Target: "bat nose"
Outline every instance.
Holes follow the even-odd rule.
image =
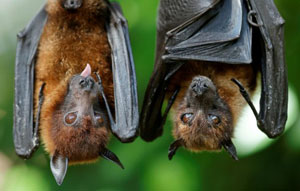
[[[93,89],[95,81],[94,83],[94,80],[89,77],[85,78],[84,78],[79,81],[79,86],[80,84],[81,88],[87,91],[91,91]]]
[[[209,89],[213,89],[213,85],[210,79],[205,77],[197,77],[195,78],[194,78],[191,84],[191,88],[194,93],[198,96],[201,96],[206,93]]]
[[[82,0],[65,0],[64,4],[63,5],[66,10],[75,10],[81,7],[82,3]]]
[[[191,85],[192,89],[196,95],[200,96],[204,94],[208,89],[208,87],[206,83],[204,81],[203,83],[199,82],[193,82],[192,87]]]

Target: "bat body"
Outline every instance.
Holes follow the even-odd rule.
[[[73,162],[98,158],[99,154],[97,156],[98,149],[93,149],[99,147],[99,143],[90,143],[86,148],[82,147],[84,140],[77,140],[80,138],[90,140],[94,139],[107,144],[108,134],[107,129],[103,128],[97,128],[103,132],[98,135],[99,139],[87,135],[94,136],[98,133],[92,132],[88,133],[79,128],[72,130],[78,130],[77,134],[72,135],[68,127],[66,132],[56,132],[62,129],[59,118],[63,119],[64,116],[55,117],[59,114],[57,110],[65,100],[61,99],[66,97],[69,81],[74,75],[79,74],[83,71],[87,63],[89,63],[93,71],[97,72],[102,76],[104,89],[107,95],[111,107],[114,103],[113,88],[113,83],[111,61],[111,50],[109,45],[105,28],[105,23],[108,18],[108,9],[103,2],[98,7],[91,5],[93,7],[81,7],[85,10],[78,10],[79,13],[69,14],[60,6],[58,1],[50,1],[47,6],[48,20],[45,25],[43,33],[40,40],[39,52],[35,69],[35,100],[38,100],[39,89],[44,82],[46,84],[43,91],[45,96],[40,118],[40,122],[41,136],[46,149],[52,157],[57,147],[66,146],[63,150],[75,154],[84,153],[90,150],[96,150],[92,157],[87,156],[85,159],[84,154],[74,158],[69,156],[69,162]],[[95,17],[92,12],[98,12],[103,13],[103,16]],[[36,101],[36,109],[38,105],[38,101]],[[57,30],[59,26],[62,30]],[[79,137],[75,139],[71,137]],[[65,116],[65,113],[60,114]]]
[[[233,158],[237,159],[236,151],[231,139],[233,135],[234,126],[241,113],[241,110],[248,102],[257,118],[258,127],[271,138],[280,135],[283,131],[287,117],[287,80],[284,60],[283,33],[283,20],[280,16],[272,0],[261,2],[257,0],[189,0],[161,0],[159,9],[157,25],[157,41],[155,65],[145,96],[140,120],[141,136],[145,141],[152,141],[162,134],[164,124],[169,111],[173,109],[173,120],[174,124],[173,133],[176,140],[169,148],[169,160],[173,157],[177,149],[181,146],[193,151],[210,150],[218,150],[222,147],[230,153]],[[250,99],[256,87],[256,80],[260,72],[262,88],[259,115],[256,111]],[[162,107],[164,100],[170,100],[163,114]]]
[[[61,184],[66,173],[68,164],[82,163],[95,161],[99,156],[111,160],[124,168],[117,156],[106,148],[111,132],[123,142],[133,141],[136,136],[138,116],[136,82],[134,67],[126,22],[118,5],[102,0],[49,0],[46,5],[27,27],[19,37],[16,64],[16,84],[14,138],[17,155],[26,158],[30,157],[39,144],[39,134],[41,135],[45,148],[51,158],[51,170],[58,184]]]

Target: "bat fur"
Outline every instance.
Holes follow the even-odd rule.
[[[63,116],[60,110],[67,94],[68,87],[71,77],[82,72],[88,62],[91,66],[92,70],[99,73],[102,77],[104,91],[112,108],[114,108],[113,84],[111,62],[111,50],[109,45],[105,28],[105,22],[107,18],[107,7],[104,1],[94,0],[90,0],[84,1],[82,6],[75,14],[64,9],[57,0],[49,0],[46,9],[48,16],[48,20],[45,26],[42,34],[38,51],[37,63],[35,69],[35,104],[37,108],[39,87],[42,83],[46,83],[44,91],[45,98],[40,119],[40,133],[46,150],[52,156],[56,150],[62,155],[69,158],[69,163],[87,162],[92,161],[99,157],[99,149],[107,144],[109,137],[109,133],[107,128],[93,128],[90,117],[85,117],[82,122],[83,126],[79,129],[65,127],[62,122]]]
[[[192,151],[211,150],[216,150],[221,149],[220,142],[224,135],[229,135],[231,139],[233,135],[233,129],[235,124],[241,113],[242,109],[246,106],[246,102],[240,94],[239,89],[232,83],[231,78],[235,78],[241,81],[251,96],[254,93],[257,79],[257,74],[252,65],[234,65],[218,63],[212,63],[192,61],[184,65],[173,77],[170,81],[169,90],[168,94],[174,91],[174,87],[180,87],[180,91],[172,108],[173,124],[173,135],[177,140],[180,139],[184,140],[184,146]],[[185,97],[193,78],[200,75],[210,78],[216,87],[220,98],[227,104],[229,111],[229,116],[221,115],[221,125],[217,128],[212,128],[207,126],[206,117],[201,115],[193,119],[194,123],[191,127],[182,123],[181,119],[182,113],[186,108]]]

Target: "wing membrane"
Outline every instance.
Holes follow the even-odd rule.
[[[44,8],[43,8],[26,27],[25,29],[18,34],[18,40],[16,57],[15,66],[15,93],[14,116],[14,129],[13,127],[14,135],[14,141],[16,153],[20,156],[25,158],[29,158],[39,145],[38,136],[34,134],[33,105],[34,77],[34,70],[36,59],[36,54],[41,34],[44,26],[47,20],[47,14]]]
[[[240,63],[248,64],[252,62],[251,53],[252,40],[251,37],[252,33],[247,21],[247,11],[246,7],[241,0],[225,0],[223,4],[216,6],[212,9],[207,10],[206,15],[211,15],[217,12],[216,15],[208,20],[205,16],[199,18],[199,20],[191,24],[199,26],[198,31],[192,31],[188,28],[185,29],[178,34],[185,33],[189,38],[182,41],[177,40],[177,44],[174,44],[174,40],[171,38],[180,39],[176,34],[170,38],[170,43],[167,42],[166,48],[167,52],[163,57],[164,60],[195,60],[219,62],[235,64],[236,63],[242,64]],[[204,25],[200,26],[199,25],[200,20]],[[188,35],[189,30],[192,34]]]
[[[109,43],[110,43],[112,50],[112,62],[114,85],[115,107],[115,115],[116,125],[112,128],[112,132],[123,142],[127,142],[131,141],[135,138],[137,133],[139,116],[138,109],[137,85],[136,80],[135,69],[132,54],[127,23],[126,19],[123,16],[120,6],[116,3],[109,4],[111,13],[111,17],[110,21],[107,25]]]

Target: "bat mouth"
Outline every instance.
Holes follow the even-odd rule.
[[[96,89],[95,85],[95,81],[91,76],[91,74],[92,70],[90,65],[88,63],[87,65],[80,75],[77,78],[79,79],[76,79],[76,76],[73,80],[77,81],[79,86],[78,89],[79,89],[83,90],[87,92],[91,92],[95,87]]]
[[[79,84],[82,90],[89,92],[93,90],[95,85],[95,82],[93,78],[89,76],[88,77],[80,79],[79,82]]]
[[[207,92],[216,92],[216,88],[212,81],[208,78],[204,76],[196,76],[192,81],[191,86],[190,84],[190,89],[196,96],[197,97],[202,97],[202,96],[206,95]]]
[[[82,6],[82,0],[64,0],[62,3],[62,7],[66,10],[70,11],[74,11],[78,9]]]

